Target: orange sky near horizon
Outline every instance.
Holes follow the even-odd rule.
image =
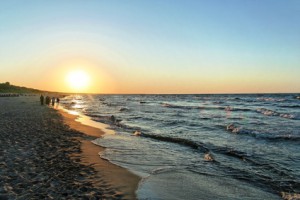
[[[226,93],[279,93],[286,90],[292,84],[288,74],[277,72],[276,77],[286,81],[279,82],[268,74],[264,74],[259,71],[252,72],[248,71],[247,77],[239,76],[235,72],[223,74],[223,69],[218,69],[218,71],[205,69],[196,74],[188,69],[177,71],[170,71],[162,68],[159,72],[145,69],[137,70],[133,67],[131,71],[126,71],[122,68],[118,67],[118,62],[110,61],[101,61],[91,57],[82,57],[76,56],[56,59],[50,56],[48,59],[34,62],[22,63],[22,67],[1,73],[6,78],[0,77],[0,82],[10,82],[11,84],[49,91],[59,92],[82,93],[127,94],[203,94]],[[74,88],[68,83],[67,78],[69,73],[79,69],[83,71],[88,75],[90,80],[88,86],[80,89]],[[297,92],[296,86],[294,91],[292,87],[289,91],[293,92]],[[295,86],[298,83],[294,81]],[[32,71],[27,69],[33,68]]]
[[[172,73],[168,74],[156,74],[156,76],[151,74],[156,72],[146,72],[139,73],[137,72],[127,73],[120,71],[112,72],[113,66],[106,63],[94,62],[93,63],[83,59],[72,59],[68,58],[67,61],[60,61],[52,63],[48,62],[47,66],[43,68],[36,68],[36,71],[26,71],[25,67],[23,73],[17,72],[7,76],[1,82],[9,81],[11,84],[44,90],[57,92],[80,93],[119,94],[203,94],[226,93],[277,93],[285,90],[290,85],[288,81],[286,85],[277,83],[271,77],[255,74],[248,79],[242,77],[215,75],[208,74],[190,75],[191,78],[187,80],[184,73],[179,77],[172,76]],[[90,80],[88,85],[83,88],[73,88],[67,81],[68,74],[77,70],[82,70],[88,75]],[[29,76],[34,78],[27,79],[22,77]],[[213,76],[216,78],[211,78]]]

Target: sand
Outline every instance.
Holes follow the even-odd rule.
[[[82,152],[78,155],[81,159],[81,162],[86,165],[92,165],[96,171],[98,176],[102,178],[106,184],[112,185],[114,189],[114,192],[123,196],[122,198],[131,199],[136,199],[135,192],[138,186],[138,184],[141,178],[133,174],[127,170],[116,165],[111,164],[110,162],[99,157],[99,152],[103,151],[104,148],[94,144],[89,140],[97,138],[98,138],[105,134],[102,130],[94,127],[88,126],[76,121],[77,116],[73,115],[67,113],[62,110],[59,110],[64,118],[64,122],[71,128],[86,134],[87,135],[92,137],[88,140],[84,139],[80,140],[81,142],[81,148]],[[98,184],[96,178],[96,184]],[[99,187],[102,183],[100,182]]]
[[[140,178],[127,170],[100,158],[98,152],[103,151],[104,149],[91,143],[91,140],[104,134],[100,129],[87,126],[75,121],[75,117],[64,112],[55,110],[50,107],[39,105],[39,96],[27,97],[0,97],[0,169],[0,199],[136,199],[135,191],[138,185]]]

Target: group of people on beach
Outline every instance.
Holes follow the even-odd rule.
[[[44,105],[44,101],[45,103],[45,104],[49,106],[51,102],[52,106],[54,106],[55,102],[58,103],[59,103],[60,99],[57,97],[58,98],[53,97],[51,98],[48,96],[44,97],[42,94],[40,97],[40,101],[41,105]]]
[[[0,97],[19,97],[19,94],[9,93],[2,93],[4,94],[0,94]]]

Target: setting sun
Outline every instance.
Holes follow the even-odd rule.
[[[80,70],[70,72],[67,76],[67,81],[70,87],[75,90],[79,90],[86,89],[86,88],[89,84],[90,78],[88,74],[84,71]]]

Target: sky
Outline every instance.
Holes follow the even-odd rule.
[[[12,84],[46,90],[64,92],[113,93],[138,93],[147,94],[170,93],[255,93],[300,92],[300,0],[156,0],[53,0],[49,1],[31,0],[9,0],[0,2],[0,82],[8,81]],[[90,77],[89,85],[84,88],[73,88],[65,79],[73,70],[82,70]]]

